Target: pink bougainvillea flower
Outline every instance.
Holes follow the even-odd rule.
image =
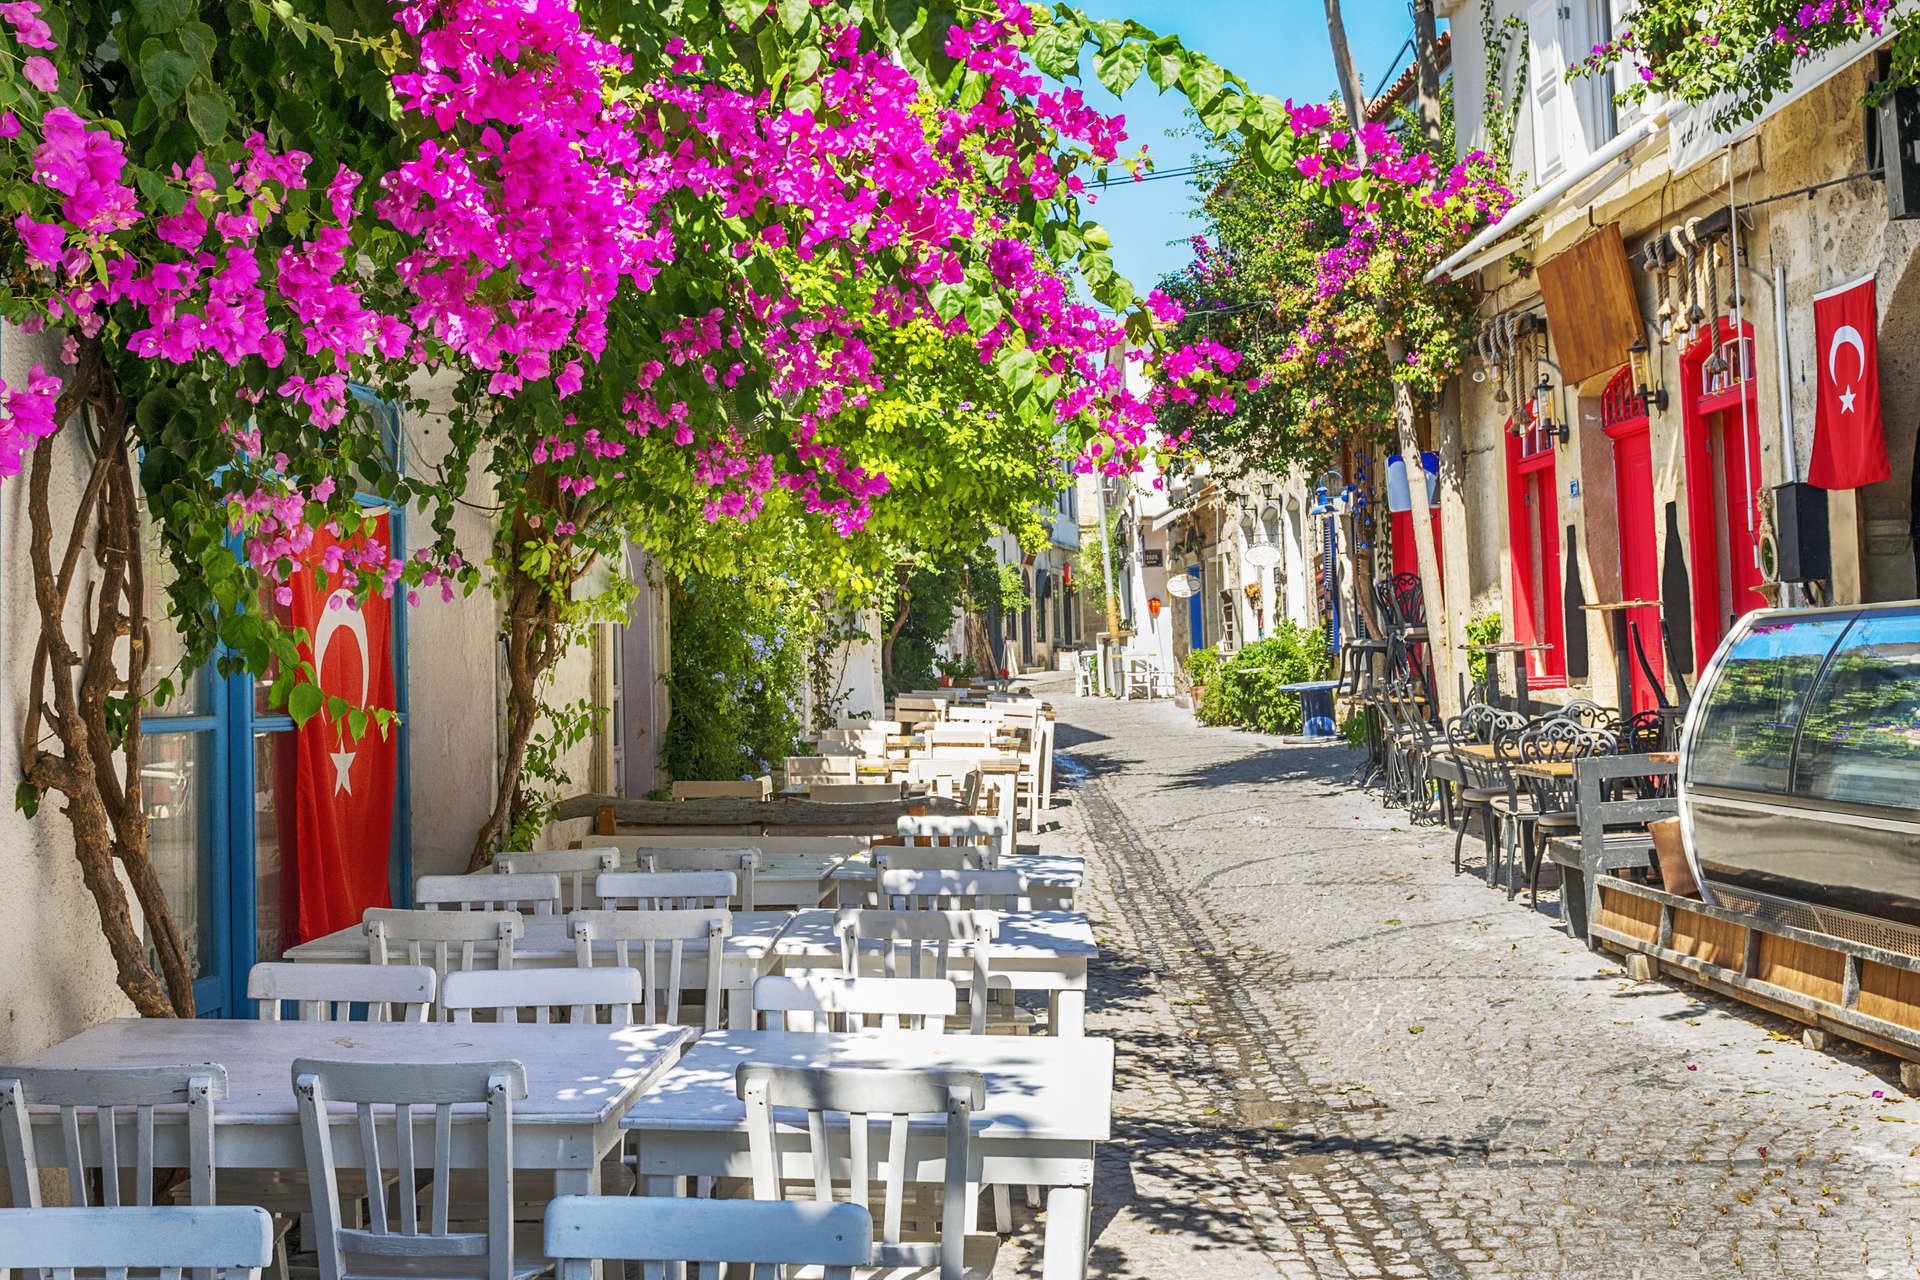
[[[57,90],[59,85],[59,76],[52,63],[45,57],[36,55],[26,58],[21,68],[22,74],[32,85],[43,92],[51,94]]]

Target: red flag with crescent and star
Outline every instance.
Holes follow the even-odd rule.
[[[296,935],[303,942],[361,922],[364,909],[391,905],[388,871],[398,762],[398,729],[390,729],[385,738],[373,724],[356,740],[322,711],[296,730]],[[343,574],[328,575],[321,566],[322,553],[331,545],[355,546],[363,535],[339,541],[322,532],[315,538],[309,562],[289,579],[293,594],[288,621],[309,635],[301,653],[314,665],[322,692],[366,709],[393,709],[396,703],[392,640],[392,601],[375,593],[356,606],[351,581]],[[378,515],[370,536],[384,545],[388,536],[388,516]]]
[[[1818,370],[1815,433],[1808,481],[1826,490],[1852,489],[1888,479],[1891,474],[1881,414],[1877,361],[1877,303],[1874,277],[1817,294],[1813,302]]]

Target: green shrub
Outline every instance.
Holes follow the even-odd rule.
[[[1497,611],[1468,622],[1466,629],[1469,644],[1479,645],[1496,644],[1500,642],[1502,629],[1502,615]],[[1471,678],[1474,683],[1485,682],[1488,655],[1484,653],[1469,653],[1469,663]]]
[[[1218,667],[1208,682],[1197,714],[1202,724],[1231,725],[1268,733],[1300,733],[1302,723],[1299,695],[1279,692],[1279,686],[1328,678],[1331,668],[1321,631],[1303,628],[1291,622],[1282,622],[1275,636],[1246,645]]]
[[[1185,667],[1190,683],[1194,685],[1206,685],[1213,681],[1222,664],[1222,657],[1215,648],[1190,649],[1186,656]]]

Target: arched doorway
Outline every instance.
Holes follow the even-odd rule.
[[[1657,548],[1659,532],[1655,514],[1649,419],[1629,367],[1622,367],[1603,391],[1601,406],[1602,427],[1612,442],[1620,571],[1621,600],[1660,600],[1660,586]],[[1664,677],[1659,607],[1649,606],[1631,611],[1627,620],[1632,638],[1657,677]],[[1655,690],[1635,656],[1635,645],[1630,641],[1628,660],[1632,675],[1632,698],[1634,711],[1649,710],[1659,705]]]
[[[1685,466],[1693,593],[1693,622],[1697,660],[1703,666],[1735,619],[1768,603],[1758,589],[1763,580],[1757,559],[1760,512],[1756,496],[1762,485],[1751,325],[1742,326],[1737,336],[1732,320],[1723,317],[1712,334],[1702,333],[1681,358],[1681,376]]]
[[[1551,646],[1526,655],[1529,688],[1560,688],[1567,684],[1560,551],[1561,524],[1559,512],[1554,437],[1543,431],[1530,405],[1527,424],[1516,431],[1513,419],[1506,424],[1509,519],[1509,583],[1510,629],[1515,642]]]

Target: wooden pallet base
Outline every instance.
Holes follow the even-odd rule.
[[[1635,976],[1664,973],[1903,1059],[1902,1088],[1920,1091],[1920,957],[1783,925],[1607,875],[1598,884],[1598,906],[1590,926],[1592,940],[1626,957]]]

